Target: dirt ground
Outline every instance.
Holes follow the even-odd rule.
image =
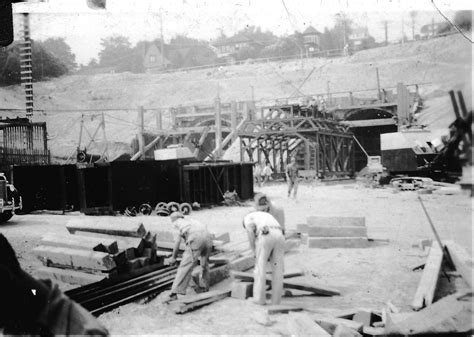
[[[284,297],[283,304],[303,305],[309,311],[328,312],[340,309],[360,307],[379,309],[389,300],[403,311],[408,311],[421,275],[420,271],[413,272],[411,268],[425,262],[427,253],[413,245],[426,238],[434,237],[418,200],[416,192],[395,192],[390,188],[367,188],[357,182],[333,185],[326,185],[319,183],[301,184],[297,201],[286,199],[286,184],[274,183],[259,189],[285,208],[288,229],[295,228],[297,223],[304,223],[309,215],[338,216],[365,216],[369,237],[375,239],[369,248],[349,249],[309,249],[301,245],[290,251],[285,258],[285,271],[303,270],[306,274],[300,279],[326,284],[341,291],[342,296],[326,297],[308,296],[293,290],[292,296]],[[182,315],[175,315],[162,302],[169,292],[164,292],[148,303],[132,303],[100,316],[99,320],[114,334],[285,334],[287,315],[265,316],[264,308],[247,301],[228,298],[198,310]],[[0,227],[0,232],[7,236],[17,252],[22,266],[33,275],[40,264],[31,251],[46,232],[66,233],[65,225],[69,219],[83,216],[79,214],[56,215],[39,214],[16,216],[7,224]],[[472,198],[459,194],[450,195],[437,193],[422,197],[441,238],[454,240],[472,254]],[[242,238],[241,218],[251,209],[250,204],[245,207],[215,207],[194,212],[192,216],[206,223],[211,231],[217,233],[230,232],[232,238]],[[147,229],[170,229],[169,219],[150,216],[141,218]],[[230,279],[215,286],[217,290],[229,286]]]

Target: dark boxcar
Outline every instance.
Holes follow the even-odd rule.
[[[75,210],[79,209],[79,203],[77,189],[77,171],[75,165],[29,165],[27,166],[13,166],[12,173],[12,179],[23,200],[23,211],[27,212],[46,209],[51,210]]]
[[[223,196],[226,191],[236,191],[240,198],[245,200],[253,197],[253,189],[252,164],[228,163],[195,163],[183,166],[183,199],[188,202],[198,202],[202,204],[218,204],[224,200]]]

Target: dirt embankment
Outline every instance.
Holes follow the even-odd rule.
[[[79,137],[81,113],[54,111],[62,109],[104,109],[106,125],[106,139],[115,146],[110,147],[110,157],[125,149],[137,131],[137,110],[140,105],[148,110],[145,116],[146,131],[156,131],[155,113],[154,109],[187,104],[211,104],[216,97],[218,88],[222,102],[234,100],[251,100],[251,85],[257,100],[291,97],[314,67],[313,73],[299,90],[306,94],[327,93],[328,82],[331,92],[352,91],[357,95],[356,91],[376,88],[375,68],[379,69],[381,87],[395,87],[399,81],[407,84],[422,83],[421,93],[426,99],[427,109],[420,118],[420,122],[435,128],[446,127],[452,120],[450,103],[446,93],[449,89],[463,90],[466,97],[467,105],[471,106],[472,85],[471,81],[472,67],[472,46],[458,34],[446,37],[397,45],[362,51],[349,57],[333,59],[312,59],[234,66],[221,68],[160,74],[101,74],[92,76],[72,75],[46,82],[35,83],[35,108],[46,110],[37,114],[36,119],[47,120],[52,153],[59,156],[67,156],[75,150]],[[19,87],[0,88],[0,104],[6,108],[23,108],[23,90]],[[86,113],[85,125],[92,134],[100,119],[96,112]],[[99,134],[98,151],[103,147],[103,137]],[[169,118],[165,115],[164,126],[168,125]],[[85,134],[82,141],[88,143]]]

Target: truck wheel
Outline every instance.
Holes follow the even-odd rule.
[[[182,203],[179,208],[181,213],[184,213],[182,214],[187,215],[191,213],[192,209],[191,205],[188,203]]]
[[[8,220],[12,218],[13,215],[11,211],[7,211],[7,212],[0,213],[0,223],[4,223],[8,221]]]
[[[167,205],[167,207],[170,213],[176,212],[180,210],[180,206],[179,203],[175,202],[169,202]]]

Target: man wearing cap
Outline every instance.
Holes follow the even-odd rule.
[[[254,198],[255,204],[255,210],[257,211],[266,212],[272,215],[277,221],[281,227],[284,233],[285,229],[285,216],[283,208],[280,207],[271,202],[268,198],[264,193],[257,193]]]
[[[186,244],[178,270],[172,286],[169,298],[171,300],[177,299],[177,294],[185,295],[188,286],[192,276],[192,271],[199,261],[202,271],[200,278],[199,291],[208,291],[209,287],[209,255],[212,249],[212,238],[205,225],[196,220],[185,218],[181,212],[173,212],[170,216],[174,228],[178,231],[178,235],[174,245],[173,252],[170,260],[170,264],[175,264],[181,241],[182,239]]]
[[[254,273],[253,295],[255,303],[263,305],[266,304],[266,267],[268,261],[271,264],[272,276],[272,295],[271,300],[272,304],[280,304],[283,290],[283,280],[284,260],[285,240],[281,226],[271,214],[264,212],[256,211],[246,215],[243,220],[243,225],[247,232],[249,242],[250,246],[256,257]]]

